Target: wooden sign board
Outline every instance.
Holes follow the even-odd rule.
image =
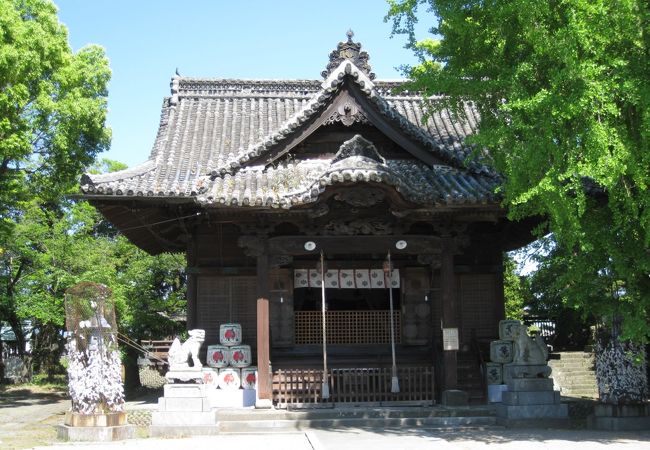
[[[443,328],[443,348],[445,351],[452,350],[459,350],[459,337],[458,328]]]

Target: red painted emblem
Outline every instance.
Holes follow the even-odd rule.
[[[224,382],[228,385],[229,385],[235,382],[234,374],[228,373],[225,375],[224,376]]]
[[[233,359],[235,362],[239,362],[244,360],[245,359],[244,355],[242,351],[235,351],[233,355]]]
[[[246,382],[249,384],[254,384],[255,382],[255,374],[253,373],[248,373],[246,377]]]
[[[236,334],[234,330],[232,329],[227,329],[224,334],[224,337],[229,340],[232,340],[236,338]]]
[[[224,357],[222,353],[223,352],[217,351],[213,353],[212,357],[213,361],[218,362],[220,362],[224,360]]]

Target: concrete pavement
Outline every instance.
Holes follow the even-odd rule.
[[[179,439],[137,439],[119,442],[91,444],[70,443],[36,448],[42,450],[142,450],[146,449],[165,450],[196,450],[202,448],[213,448],[283,450],[407,450],[486,449],[539,450],[543,449],[614,450],[650,449],[650,431],[638,433],[626,432],[600,432],[580,430],[512,430],[495,428],[484,430],[465,430],[455,431],[414,428],[376,429],[346,428],[345,429],[317,430],[294,433],[230,434],[208,437],[198,437]]]
[[[312,428],[305,431],[280,432],[269,429],[265,433],[231,434],[175,439],[136,438],[131,440],[106,443],[65,443],[56,441],[54,426],[63,422],[63,413],[69,406],[69,400],[60,394],[34,394],[13,391],[0,393],[0,450],[32,448],[42,450],[147,450],[197,450],[203,448],[227,448],[235,450],[261,449],[266,450],[378,450],[421,449],[425,450],[468,449],[492,450],[496,448],[518,450],[562,449],[593,450],[608,449],[650,449],[650,430],[639,432],[603,432],[580,429],[507,429],[496,427],[487,427],[483,429],[447,429],[408,426],[384,428],[372,427],[339,426],[330,428]],[[129,402],[128,409],[153,408],[152,398],[137,402]]]

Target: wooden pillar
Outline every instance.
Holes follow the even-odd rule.
[[[186,302],[187,306],[186,317],[187,330],[196,328],[198,324],[197,321],[198,317],[197,312],[197,274],[192,270],[197,268],[197,261],[195,236],[192,236],[188,243],[186,254],[187,272],[187,279]]]
[[[269,259],[267,254],[264,253],[257,256],[257,294],[258,298],[262,298],[269,299]]]
[[[270,362],[269,339],[269,300],[265,298],[258,298],[257,303],[257,357],[258,379],[258,406],[263,407],[271,407],[271,383]]]
[[[454,254],[455,246],[452,238],[445,238],[442,245],[441,266],[440,270],[441,282],[442,316],[442,322],[443,328],[454,328],[458,329],[459,325],[458,320],[458,311],[456,287],[456,280],[454,272]],[[443,350],[443,369],[444,373],[443,382],[443,390],[457,389],[457,350]]]
[[[269,320],[269,293],[268,270],[268,255],[262,254],[257,257],[257,276],[258,284],[257,289],[258,293],[257,306],[257,357],[258,379],[258,391],[256,407],[265,408],[270,408],[272,405],[271,392],[272,375],[270,371],[270,343]]]

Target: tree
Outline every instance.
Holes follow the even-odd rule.
[[[650,335],[648,312],[650,304],[650,94],[650,3],[642,0],[569,0],[561,1],[508,0],[492,2],[477,0],[391,0],[387,19],[393,21],[394,33],[408,35],[408,45],[422,58],[419,65],[406,69],[413,86],[428,96],[445,93],[433,107],[448,106],[458,110],[470,101],[482,117],[479,133],[471,139],[477,150],[489,148],[489,154],[477,151],[475,157],[487,159],[503,177],[501,196],[512,220],[536,215],[547,219],[542,229],[553,232],[567,269],[556,280],[563,285],[564,300],[611,322],[622,316],[622,337],[646,343]],[[417,40],[415,31],[420,7],[425,5],[439,18],[430,31],[440,39]],[[608,294],[594,298],[595,292]]]
[[[530,299],[529,291],[525,279],[519,276],[516,272],[516,263],[507,253],[504,257],[504,289],[505,315],[506,319],[522,320],[524,313],[524,306],[529,303]]]
[[[54,209],[45,209],[36,201],[26,204],[21,214],[21,220],[14,225],[12,236],[0,258],[0,271],[3,275],[0,293],[0,311],[21,341],[21,352],[25,351],[21,325],[22,319],[30,319],[36,331],[32,354],[35,370],[52,375],[59,369],[59,358],[64,344],[62,334],[65,323],[64,301],[66,290],[80,282],[92,282],[104,284],[111,289],[118,315],[118,330],[134,340],[167,336],[177,331],[180,325],[177,319],[185,309],[184,289],[185,285],[184,260],[182,255],[165,254],[153,257],[137,248],[123,236],[116,233],[104,220],[96,209],[86,202],[62,199]]]
[[[97,154],[109,147],[110,131],[105,127],[107,86],[110,76],[108,61],[102,49],[91,45],[74,54],[68,45],[66,28],[58,21],[54,4],[46,0],[0,0],[0,250],[19,213],[21,202],[37,196],[43,202],[56,202],[62,193],[72,192],[82,171],[93,162]]]
[[[24,339],[17,309],[16,297],[19,293],[19,283],[33,263],[25,254],[36,255],[40,242],[36,240],[28,242],[28,246],[16,253],[16,225],[33,223],[34,212],[42,208],[48,214],[57,212],[61,196],[74,191],[80,174],[110,142],[110,131],[105,127],[107,86],[110,75],[107,58],[101,48],[92,45],[73,54],[67,42],[67,30],[58,20],[54,4],[46,0],[0,0],[0,284],[0,321],[9,320],[23,350]]]

